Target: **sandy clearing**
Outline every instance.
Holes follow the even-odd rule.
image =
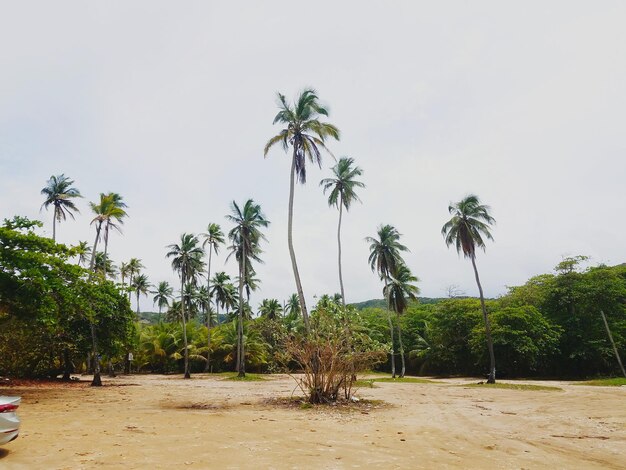
[[[562,387],[563,391],[524,391],[462,387],[471,380],[437,380],[434,384],[378,383],[376,388],[359,389],[359,397],[387,402],[389,406],[369,410],[345,412],[335,409],[289,409],[268,404],[266,398],[291,396],[295,383],[289,376],[274,376],[263,382],[239,382],[223,380],[221,376],[197,375],[186,381],[180,376],[134,376],[105,379],[106,386],[97,390],[84,385],[0,388],[0,394],[17,394],[23,397],[20,413],[23,429],[18,439],[0,449],[0,469],[165,468],[175,467],[223,469],[250,468],[260,469],[435,468],[593,468],[626,469],[626,387],[593,387],[554,382],[540,384]]]

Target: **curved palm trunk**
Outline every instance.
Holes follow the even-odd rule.
[[[391,366],[392,378],[396,378],[395,365],[395,357],[394,334],[394,329],[391,316],[391,312],[390,299],[387,295],[387,313],[388,313],[387,317],[390,331],[391,341]],[[385,287],[384,292],[388,291],[387,287],[388,285],[388,277],[385,277]]]
[[[239,296],[239,308],[238,317],[237,334],[238,332],[237,365],[238,377],[245,377],[245,362],[243,338],[243,287],[245,268],[245,249],[242,245],[242,254],[240,263]]]
[[[406,367],[405,366],[405,357],[403,344],[402,339],[402,330],[400,320],[400,314],[398,311],[397,305],[394,300],[394,303],[396,314],[398,337],[400,351],[401,365],[401,371],[399,377],[402,378],[405,376]]]
[[[103,256],[104,261],[103,274],[104,279],[106,279],[107,273],[107,266],[108,244],[108,240],[109,230],[108,221],[105,226],[104,241],[104,258]]]
[[[56,213],[58,208],[55,205],[55,209],[53,212],[53,241],[57,242],[56,241],[56,227],[57,213]]]
[[[342,274],[341,251],[341,227],[342,217],[343,199],[343,195],[340,200],[339,213],[339,217],[337,234],[338,248],[338,267],[340,287],[343,307],[345,308],[346,305],[344,288]]]
[[[102,386],[100,371],[100,363],[98,355],[97,338],[95,324],[90,320],[90,329],[92,340],[92,354],[94,374],[91,386]],[[94,272],[95,264],[95,256],[97,248],[97,245],[100,235],[102,223],[100,220],[96,230],[96,235],[90,263],[90,271]]]
[[[183,329],[184,355],[184,378],[189,380],[190,376],[189,367],[188,346],[186,326],[185,304],[184,293],[184,275],[185,274],[181,273],[181,306]]]
[[[470,257],[474,271],[476,281],[478,286],[480,297],[481,306],[485,324],[486,336],[490,360],[490,368],[487,383],[492,384],[496,382],[495,379],[496,372],[495,365],[495,358],[491,333],[491,327],[489,318],[486,309],[482,287],[480,282],[475,260],[475,255],[472,253]]]
[[[207,322],[207,347],[208,345],[207,354],[207,360],[205,366],[204,372],[210,372],[210,359],[211,337],[211,308],[210,285],[211,262],[212,258],[212,244],[209,244],[209,257],[207,273],[207,294],[209,297],[208,303]]]
[[[607,321],[604,312],[601,310],[600,312],[610,341],[615,355],[620,368],[623,375],[626,377],[626,371],[621,360],[618,350],[616,346]]]
[[[289,208],[288,206],[288,244],[291,262],[301,309],[307,335],[310,331],[309,319],[302,287],[293,246],[292,232],[293,220],[293,207],[295,183],[295,161],[296,151],[294,146],[294,154],[292,161],[290,179]]]
[[[136,315],[138,320],[139,320],[140,308],[139,301],[140,293],[138,289],[136,292]]]

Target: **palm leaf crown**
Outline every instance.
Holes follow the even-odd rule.
[[[448,209],[452,217],[442,228],[441,232],[444,237],[447,246],[454,245],[459,254],[462,252],[465,257],[471,257],[475,256],[476,246],[485,250],[485,244],[484,239],[493,240],[490,230],[492,224],[495,224],[495,220],[489,213],[491,207],[481,204],[479,198],[475,195],[468,195],[458,203],[450,204]]]
[[[71,211],[80,212],[71,199],[82,197],[78,189],[72,187],[75,181],[70,179],[63,174],[50,176],[46,186],[41,190],[41,194],[47,197],[41,207],[47,209],[50,205],[54,205],[54,216],[57,221],[66,220],[66,216],[70,215],[74,220],[74,216]]]
[[[318,97],[314,89],[305,89],[291,106],[283,95],[278,92],[278,104],[280,109],[273,120],[273,124],[281,123],[287,125],[279,134],[271,138],[267,143],[264,150],[265,157],[270,148],[279,142],[286,152],[291,145],[293,149],[293,157],[295,164],[295,172],[299,181],[304,184],[306,180],[306,158],[321,167],[321,149],[331,153],[326,146],[326,140],[329,136],[339,141],[340,133],[337,127],[329,123],[320,121],[320,116],[328,116],[328,110],[318,102]]]
[[[326,178],[321,180],[319,185],[323,187],[324,194],[330,190],[328,201],[329,206],[335,206],[338,208],[341,203],[348,211],[353,201],[357,201],[361,202],[354,188],[363,188],[366,186],[361,182],[356,180],[355,178],[362,175],[363,171],[358,166],[353,168],[354,158],[342,157],[332,169],[335,178]]]
[[[201,275],[204,265],[202,259],[204,252],[200,246],[198,238],[194,234],[182,233],[180,244],[172,244],[167,247],[169,250],[165,257],[172,258],[171,264],[173,269],[178,272],[182,279],[188,282],[195,283],[197,275]]]
[[[378,238],[368,237],[364,240],[370,244],[370,255],[368,260],[372,271],[378,272],[379,276],[383,279],[389,278],[390,275],[397,272],[399,265],[403,264],[400,252],[408,251],[408,248],[400,243],[399,240],[401,235],[396,228],[390,225],[381,225],[377,231]]]

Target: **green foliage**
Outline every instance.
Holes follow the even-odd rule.
[[[466,384],[462,387],[474,387],[488,389],[504,389],[508,390],[531,391],[564,391],[558,387],[549,386],[545,386],[530,384],[506,383],[498,383],[494,384],[482,383],[477,384]]]
[[[626,378],[622,377],[618,377],[616,378],[600,379],[590,380],[578,383],[575,385],[603,386],[626,386]]]

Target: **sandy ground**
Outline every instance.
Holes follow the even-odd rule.
[[[294,379],[287,376],[273,376],[263,382],[234,382],[219,376],[195,375],[190,381],[178,376],[135,376],[106,379],[104,388],[91,388],[84,384],[1,387],[0,394],[17,394],[23,397],[20,413],[22,428],[20,438],[0,448],[0,469],[162,468],[254,469],[434,468],[529,468],[585,468],[626,469],[626,387],[590,387],[558,382],[541,383],[560,387],[563,391],[524,391],[462,387],[468,380],[439,380],[431,384],[399,383],[378,383],[376,388],[361,388],[357,395],[368,400],[384,400],[389,406],[362,407],[357,410],[288,408],[266,402],[271,397],[290,397],[294,389]]]

